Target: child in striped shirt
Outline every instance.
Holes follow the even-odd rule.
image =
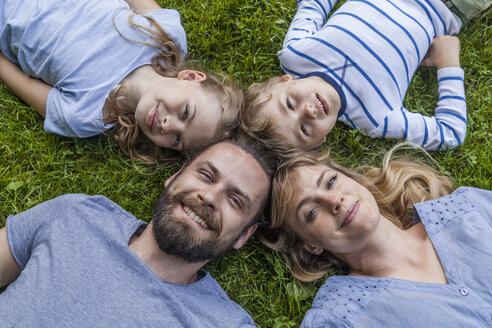
[[[262,83],[255,83],[247,90],[243,127],[277,152],[287,152],[293,148],[312,149],[322,144],[333,127],[337,119],[371,137],[402,138],[432,150],[455,147],[464,141],[467,123],[464,84],[464,71],[460,68],[459,53],[460,46],[458,38],[450,36],[459,33],[462,21],[439,0],[348,0],[328,19],[329,14],[337,0],[307,0],[298,2],[298,9],[285,38],[282,48],[278,55],[282,68],[287,74],[280,77],[274,77]],[[419,65],[438,66],[439,100],[433,117],[409,111],[403,107],[403,100],[412,76]]]

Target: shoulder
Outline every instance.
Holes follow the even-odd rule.
[[[492,221],[492,192],[486,190],[469,187],[460,187],[451,194],[440,198],[420,203],[413,205],[420,219],[425,226],[428,234],[431,235],[437,233],[451,221],[457,218],[465,218],[467,213],[474,212],[478,212],[490,225]]]
[[[125,217],[131,219],[135,217],[123,209],[118,205],[104,196],[100,195],[96,195],[92,196],[84,194],[66,194],[40,204],[42,211],[48,217],[55,219],[60,219],[74,221],[78,219],[85,221],[94,220],[98,221],[112,217]]]
[[[303,327],[340,326],[345,327],[349,327],[353,326],[370,302],[381,293],[384,291],[392,279],[388,278],[354,277],[350,276],[336,276],[328,278],[318,292],[313,302],[312,309],[307,312],[303,322]]]
[[[181,23],[181,17],[178,11],[173,9],[166,9],[162,8],[147,13],[143,16],[149,17],[155,20],[160,25],[179,47],[181,51],[183,57],[187,51],[187,45],[186,32],[183,27]]]
[[[196,286],[205,301],[209,300],[218,309],[223,313],[228,313],[232,322],[246,322],[254,327],[254,322],[248,312],[230,298],[214,278],[207,271],[203,270],[201,271],[206,274],[201,280],[196,283]]]
[[[116,208],[121,209],[118,205],[106,197],[101,195],[93,195],[93,196],[85,194],[67,194],[57,197],[52,200],[47,202],[54,206],[63,206],[69,208],[79,208],[83,207],[90,208],[97,208],[114,209]]]

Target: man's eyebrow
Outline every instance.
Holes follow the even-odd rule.
[[[207,160],[203,160],[198,163],[198,165],[203,167],[204,166],[208,168],[213,174],[216,178],[219,177],[220,177],[220,173],[216,167],[213,163]]]
[[[299,216],[299,212],[303,205],[309,202],[314,200],[315,198],[311,196],[309,196],[301,200],[296,209],[296,215],[298,218],[302,218]],[[319,188],[323,180],[324,176],[329,170],[326,170],[322,172],[316,181],[316,186]]]
[[[230,187],[230,191],[240,196],[240,198],[243,198],[245,205],[244,203],[243,211],[244,211],[249,214],[251,210],[251,198],[245,193],[242,190],[235,186],[231,186],[233,187]]]

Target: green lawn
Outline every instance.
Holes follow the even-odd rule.
[[[66,193],[103,194],[140,218],[148,221],[152,214],[154,201],[161,190],[164,180],[176,170],[179,166],[163,167],[153,170],[138,164],[134,167],[104,136],[82,139],[72,139],[46,133],[42,129],[43,120],[32,109],[10,93],[6,87],[0,86],[0,200],[0,227],[4,225],[7,215],[21,212],[41,202]],[[159,1],[165,7],[179,9],[188,38],[189,57],[197,60],[207,69],[222,70],[234,76],[246,88],[248,84],[281,73],[276,55],[295,9],[295,0],[271,1],[220,0],[214,1],[173,1]],[[242,250],[206,266],[230,296],[250,313],[260,327],[294,327],[299,325],[319,285],[294,282],[280,256],[269,251],[253,239]],[[462,66],[465,71],[466,94],[468,103],[468,133],[465,143],[457,149],[433,153],[438,169],[454,178],[457,186],[463,185],[491,189],[492,175],[491,157],[492,139],[491,123],[492,111],[492,44],[492,13],[488,17],[466,27],[459,36],[462,47]],[[337,125],[327,142],[333,146],[335,157],[345,165],[379,164],[385,152],[395,144],[395,140],[373,140],[341,125]],[[406,108],[432,114],[438,97],[435,69],[421,67],[414,78],[405,100]],[[422,157],[417,151],[409,151],[406,155]]]

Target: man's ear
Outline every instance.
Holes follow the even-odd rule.
[[[281,82],[287,82],[291,80],[292,80],[292,76],[289,74],[285,74],[281,76],[280,79]]]
[[[185,165],[183,164],[179,170],[175,173],[166,179],[165,184],[164,182],[164,186],[166,189],[169,185],[175,178],[183,169]]]
[[[242,247],[247,241],[250,237],[255,231],[257,227],[257,224],[252,225],[254,226],[249,227],[246,231],[242,233],[238,240],[234,243],[234,249],[238,249]]]
[[[179,80],[183,80],[200,82],[204,82],[207,78],[207,77],[204,72],[193,70],[183,70],[178,73],[177,78]]]
[[[317,255],[321,254],[323,252],[323,248],[317,246],[313,246],[308,244],[302,243],[296,243],[296,245],[295,246],[304,250],[312,254]]]

